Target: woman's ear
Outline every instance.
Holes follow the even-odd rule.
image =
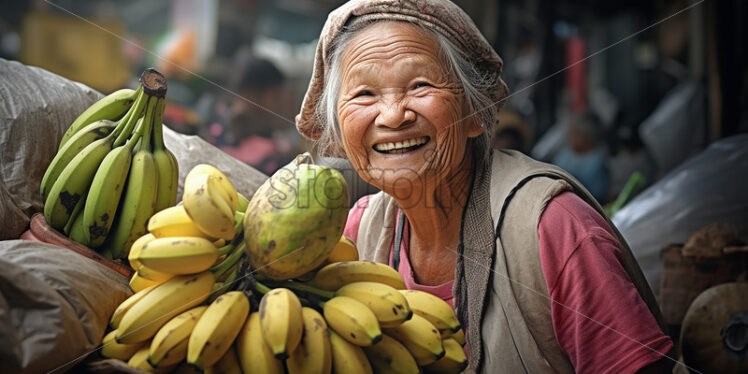
[[[467,132],[468,138],[474,138],[484,133],[485,129],[481,124],[479,119],[475,114],[466,119]]]

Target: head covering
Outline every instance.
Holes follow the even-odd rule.
[[[330,13],[321,33],[316,52],[312,77],[303,101],[300,114],[296,118],[296,125],[299,132],[309,139],[318,140],[324,129],[315,113],[325,82],[325,77],[329,71],[328,60],[334,40],[340,35],[343,28],[355,20],[365,22],[387,20],[410,22],[433,30],[445,36],[457,46],[480,71],[493,74],[501,74],[502,60],[485,39],[467,14],[455,4],[446,0],[352,0]],[[487,93],[497,105],[507,96],[508,88],[499,77],[499,83]]]

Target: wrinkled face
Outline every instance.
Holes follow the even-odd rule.
[[[358,32],[342,55],[342,84],[337,103],[343,146],[347,155],[363,179],[388,193],[398,195],[411,193],[425,183],[439,183],[450,175],[461,172],[470,151],[466,149],[468,138],[480,135],[483,130],[473,116],[465,119],[470,113],[461,87],[454,76],[450,74],[443,59],[439,57],[440,45],[435,37],[413,25],[399,22],[378,22]]]

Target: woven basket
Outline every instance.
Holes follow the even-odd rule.
[[[692,301],[703,291],[715,285],[735,281],[745,276],[748,266],[748,255],[743,252],[736,252],[716,257],[689,257],[682,254],[682,245],[671,244],[661,250],[661,257],[663,265],[663,272],[661,277],[659,302],[665,323],[669,325],[680,325],[687,310]]]

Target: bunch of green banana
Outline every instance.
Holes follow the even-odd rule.
[[[48,167],[42,180],[40,191],[44,205],[44,215],[49,225],[67,235],[72,239],[99,251],[109,258],[124,258],[135,239],[147,232],[145,224],[157,209],[173,206],[176,200],[178,167],[174,155],[164,147],[162,132],[162,117],[165,105],[166,82],[162,74],[149,68],[142,74],[138,90],[120,90],[96,102],[77,118],[64,135],[58,152]]]

